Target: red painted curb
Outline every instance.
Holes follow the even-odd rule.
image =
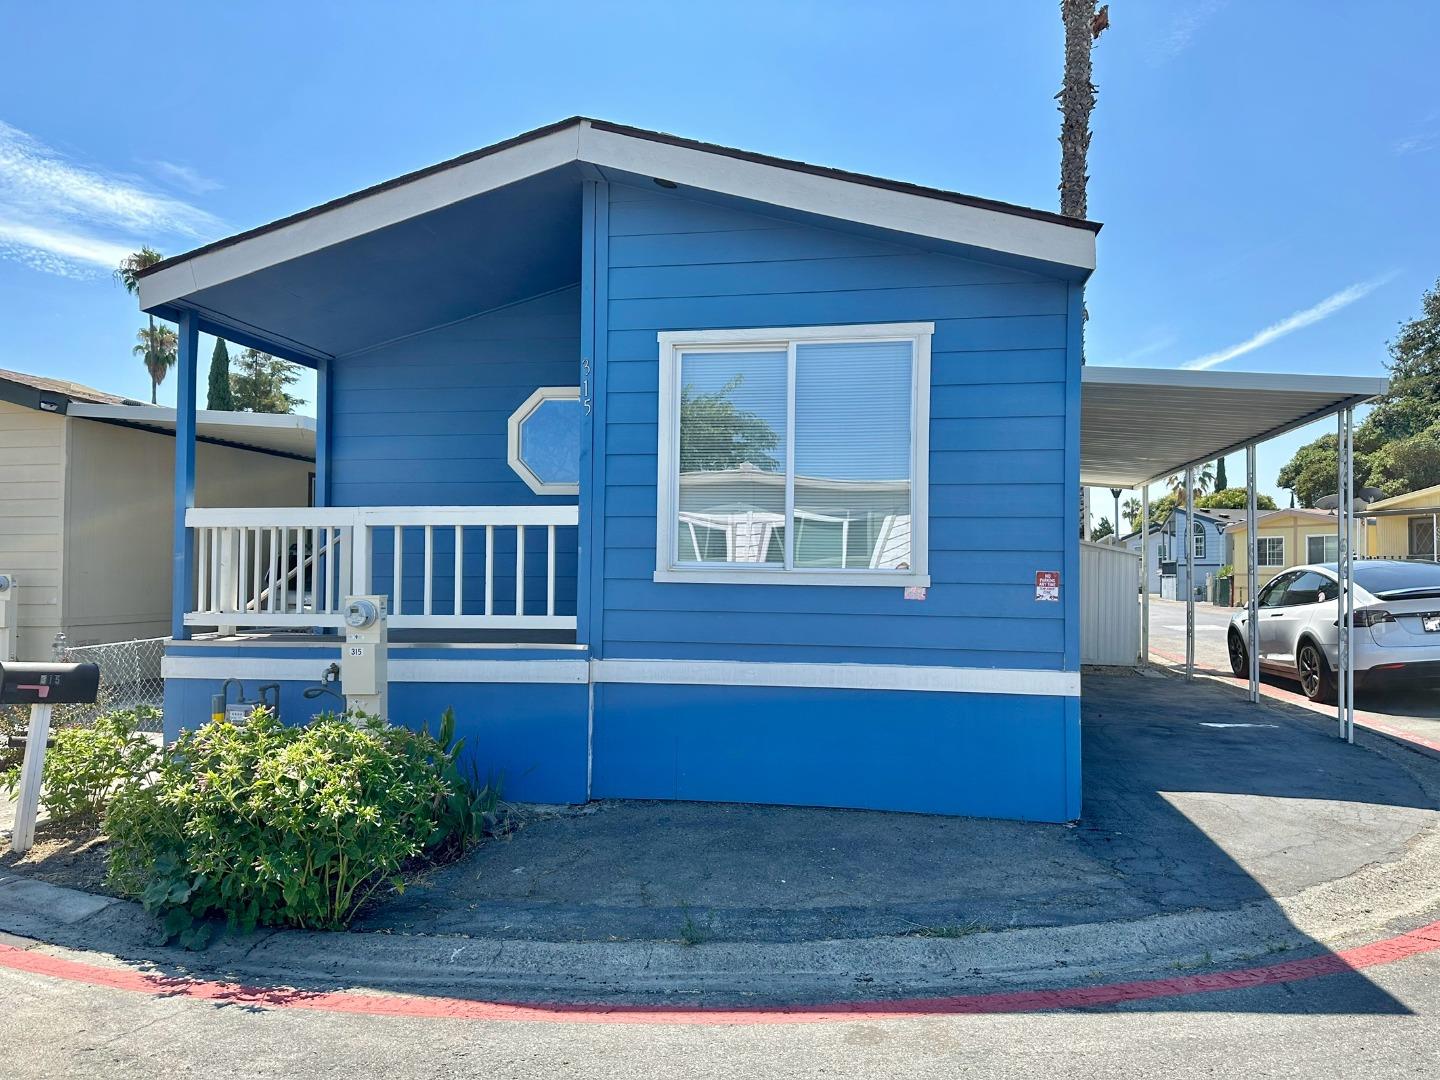
[[[1440,741],[1430,739],[1394,725],[1378,714],[1356,709],[1355,718],[1356,726],[1375,731],[1396,740],[1412,744],[1440,754]],[[1335,719],[1335,707],[1319,705],[1300,694],[1268,685],[1262,681],[1259,688],[1262,695],[1300,707],[1329,718]],[[1214,678],[1227,685],[1248,688],[1248,682],[1219,669],[1196,665],[1195,674]],[[1150,655],[1184,667],[1185,660],[1151,648]]]
[[[658,1005],[550,1004],[514,1004],[451,998],[349,991],[314,992],[146,974],[127,967],[105,967],[0,944],[0,967],[61,980],[160,997],[173,997],[270,1009],[290,1009],[412,1019],[690,1025],[756,1025],[892,1019],[901,1017],[1017,1013],[1064,1010],[1263,987],[1364,970],[1440,950],[1440,921],[1412,931],[1355,948],[1287,962],[1213,973],[1085,987],[884,1001],[743,1008]]]

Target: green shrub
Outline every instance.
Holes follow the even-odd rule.
[[[411,859],[451,857],[494,824],[495,791],[469,783],[456,766],[460,744],[453,739],[453,717],[447,710],[439,737],[381,725],[375,718],[322,716],[303,727],[286,727],[262,709],[241,726],[215,721],[179,738],[150,784],[124,789],[111,804],[105,820],[111,843],[110,882],[162,918],[167,932],[189,946],[204,942],[206,916],[224,915],[232,927],[247,930],[258,924],[341,929],[378,889],[402,886],[400,871]]]
[[[152,727],[158,711],[145,705],[134,709],[101,716],[91,727],[66,727],[54,731],[42,770],[41,801],[53,820],[89,823],[98,823],[108,801],[119,792],[142,781],[158,766],[162,752],[154,741],[135,729],[142,724]],[[0,786],[13,794],[19,782],[20,764],[16,761],[0,775]]]

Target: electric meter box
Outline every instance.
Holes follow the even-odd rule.
[[[346,599],[345,612],[346,637],[341,659],[341,683],[349,706],[383,715],[385,694],[388,688],[388,598],[382,595],[350,597]]]
[[[0,705],[90,704],[97,700],[99,685],[99,667],[95,664],[3,662],[0,666]]]

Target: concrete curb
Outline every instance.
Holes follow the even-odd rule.
[[[163,973],[325,990],[361,987],[384,991],[452,995],[518,1002],[671,1001],[741,1002],[752,1005],[839,1002],[922,994],[1067,987],[1306,955],[1355,943],[1375,934],[1413,929],[1440,913],[1431,871],[1440,855],[1440,825],[1421,833],[1401,858],[1273,902],[1256,902],[1225,912],[1188,912],[1130,921],[980,933],[961,939],[881,938],[782,944],[640,942],[562,943],[374,933],[331,934],[305,931],[262,931],[244,938],[224,937],[198,954],[167,946],[154,920],[135,904],[9,875],[0,876],[0,930],[44,942],[43,949],[97,951]]]
[[[82,950],[144,965],[159,973],[323,990],[357,988],[518,1002],[734,1002],[753,1005],[845,1002],[922,995],[1079,986],[1311,955],[1415,928],[1440,916],[1434,867],[1440,864],[1439,821],[1416,833],[1398,856],[1366,865],[1348,876],[1228,910],[1180,912],[1131,920],[980,932],[963,938],[880,937],[788,943],[705,942],[689,946],[671,941],[555,942],[446,935],[264,931],[243,938],[223,937],[194,954],[165,944],[157,923],[135,904],[0,872],[0,931],[43,942],[47,951]],[[1388,758],[1409,774],[1432,800],[1440,798],[1440,777],[1430,759],[1413,753],[1407,745],[1361,732],[1365,747]]]

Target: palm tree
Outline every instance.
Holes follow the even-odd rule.
[[[142,271],[163,261],[163,255],[145,245],[139,251],[125,257],[113,273],[116,280],[123,284],[129,294],[137,295],[139,275]],[[168,369],[174,362],[173,355],[169,362],[163,364],[147,353],[144,357],[144,363],[152,378],[152,403],[155,403],[156,389]],[[156,324],[153,314],[148,317],[148,335],[153,339],[156,334]],[[139,348],[131,350],[137,355],[142,355]],[[157,378],[157,368],[160,373]],[[142,330],[144,336],[147,332]]]
[[[176,363],[178,340],[175,331],[162,324],[156,325],[152,322],[150,326],[140,328],[137,332],[137,343],[132,349],[132,353],[142,358],[152,383],[152,404],[157,404],[157,387],[164,379],[170,368]]]
[[[1139,520],[1142,508],[1140,500],[1132,496],[1131,498],[1127,499],[1123,505],[1123,513],[1126,520],[1130,522],[1132,530],[1139,528]]]
[[[1096,89],[1091,80],[1092,69],[1091,52],[1094,42],[1109,25],[1108,4],[1097,8],[1095,0],[1059,0],[1065,37],[1063,85],[1057,96],[1062,114],[1061,149],[1060,210],[1064,216],[1084,218],[1087,212],[1087,157],[1091,138],[1090,119],[1096,100]]]
[[[1213,482],[1214,476],[1213,465],[1207,463],[1195,472],[1195,488],[1190,494],[1193,498],[1198,499],[1206,494]],[[1176,473],[1166,478],[1165,483],[1168,489],[1168,493],[1174,496],[1177,505],[1185,505],[1189,500],[1185,491],[1184,473]]]

